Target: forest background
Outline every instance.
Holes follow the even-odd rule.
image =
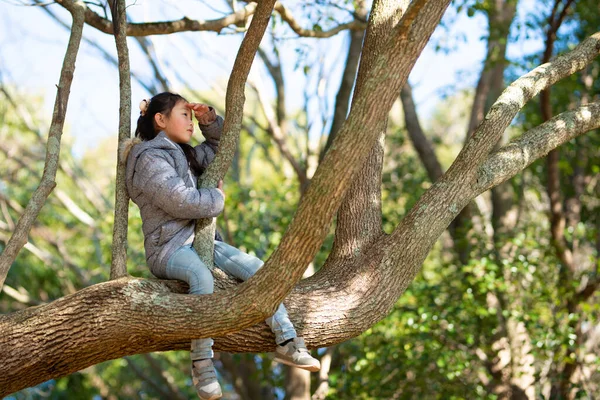
[[[269,354],[218,354],[218,366],[229,398],[333,398],[598,398],[600,333],[597,287],[600,246],[600,136],[597,130],[570,141],[495,190],[479,197],[435,245],[416,279],[400,297],[389,316],[354,339],[314,351],[323,362],[323,373],[310,375],[273,364]],[[228,203],[216,225],[229,243],[266,260],[277,247],[309,182],[348,108],[370,4],[363,2],[283,2],[274,14],[248,80],[245,113],[239,144],[225,182]],[[411,75],[412,88],[405,85],[389,115],[381,183],[383,228],[388,234],[451,163],[504,87],[529,70],[569,50],[599,29],[600,7],[596,1],[454,1]],[[119,88],[113,37],[86,25],[68,110],[56,188],[41,212],[0,293],[0,311],[6,314],[51,301],[108,279],[110,272],[117,144]],[[0,1],[3,24],[0,52],[0,250],[5,246],[42,174],[52,101],[51,88],[57,81],[70,23],[69,14],[59,5],[26,7],[27,1]],[[132,62],[133,122],[137,118],[136,101],[163,90],[175,90],[193,100],[212,104],[224,115],[226,81],[247,22],[240,22],[219,32],[192,32],[128,38]],[[134,355],[103,363],[13,394],[7,398],[191,398],[186,351]],[[598,100],[600,65],[597,60],[529,102],[506,131],[505,140],[523,133],[559,112]],[[217,19],[246,7],[246,3],[162,2],[143,1],[129,4],[127,15],[133,22],[179,19]],[[128,271],[132,276],[151,277],[145,266],[139,211],[132,205],[129,212]],[[334,227],[305,275],[320,270],[332,248]],[[107,5],[89,4],[99,15],[110,15]],[[344,29],[328,38],[329,32],[339,26]]]

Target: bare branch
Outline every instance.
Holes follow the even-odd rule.
[[[98,50],[107,61],[111,64],[118,67],[118,60],[113,57],[113,55],[108,52],[100,45],[95,41],[89,39],[84,36],[82,39],[84,41],[89,45]],[[39,0],[34,0],[37,5],[44,6],[42,9],[53,19],[60,25],[66,29],[70,31],[70,26],[60,19],[50,8],[45,6],[46,4],[43,3]],[[131,77],[135,80],[150,93],[154,92],[153,88],[141,79],[135,72],[131,72]],[[53,4],[53,2],[47,4]]]
[[[341,24],[333,28],[326,31],[316,31],[304,29],[300,25],[295,19],[289,10],[280,2],[276,2],[275,9],[280,15],[283,20],[287,22],[291,29],[300,36],[318,38],[325,38],[333,36],[342,31],[347,29],[350,30],[364,31],[366,24],[362,21],[356,19],[350,22]]]
[[[256,4],[250,3],[238,11],[222,18],[208,21],[192,20],[186,17],[176,21],[170,21],[146,23],[134,23],[128,24],[126,32],[127,36],[137,36],[162,35],[179,32],[192,31],[208,31],[221,32],[221,30],[231,25],[236,25],[242,23],[255,12]],[[107,19],[102,17],[87,7],[85,13],[85,22],[102,32],[113,35],[113,23]],[[69,7],[75,0],[56,0],[56,2],[64,7]]]
[[[20,303],[31,306],[42,304],[42,303],[36,300],[31,298],[27,292],[23,293],[15,289],[8,285],[4,285],[3,292],[7,295]]]
[[[58,86],[52,121],[49,132],[44,173],[39,186],[32,196],[26,208],[25,212],[19,220],[17,226],[0,257],[0,290],[1,290],[11,265],[19,252],[27,240],[27,235],[46,200],[56,185],[55,180],[59,159],[61,138],[75,64],[83,29],[84,19],[84,3],[79,1],[68,7],[74,19]]]
[[[130,138],[131,118],[131,87],[129,54],[126,33],[127,28],[126,5],[125,0],[120,0],[113,2],[109,2],[113,16],[118,17],[118,23],[114,27],[119,29],[114,31],[119,63],[119,85],[120,99],[119,132],[116,179],[115,204],[112,250],[112,257],[110,279],[116,279],[127,275],[127,237],[129,198],[126,188],[125,177],[125,163],[122,156],[124,142]]]
[[[301,167],[301,166],[291,152],[287,145],[285,134],[281,129],[274,112],[266,97],[265,91],[259,76],[258,78],[248,84],[255,90],[261,107],[268,123],[268,129],[265,130],[271,137],[284,158],[290,163],[296,174],[300,183],[301,188],[305,188],[308,184],[308,178],[305,169]]]
[[[412,88],[408,82],[403,88],[400,97],[402,102],[406,126],[410,139],[422,162],[427,172],[431,182],[435,182],[443,175],[443,171],[432,146],[422,130],[417,114],[412,94]]]
[[[169,91],[169,86],[167,78],[163,74],[160,69],[156,60],[155,61],[156,55],[152,41],[148,38],[144,37],[135,37],[135,38],[147,59],[151,67],[154,74],[155,78],[160,84],[162,89],[161,91]],[[154,94],[154,91],[150,92]]]

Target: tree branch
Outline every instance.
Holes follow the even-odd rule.
[[[238,145],[239,136],[243,121],[243,112],[245,100],[245,87],[251,66],[265,31],[272,12],[275,0],[262,0],[257,8],[249,28],[239,48],[228,84],[226,96],[226,103],[225,120],[218,154],[199,180],[199,187],[216,187],[219,180],[223,178],[232,161],[236,149]],[[203,262],[212,269],[213,263],[213,252],[215,229],[214,218],[199,219],[196,224],[194,246]]]
[[[288,147],[284,134],[268,101],[261,81],[258,79],[248,84],[256,91],[260,106],[268,122],[268,127],[266,131],[271,137],[282,155],[290,164],[296,173],[299,183],[300,181],[301,193],[306,188],[309,182],[305,169],[301,166],[293,155]]]
[[[225,28],[232,25],[240,25],[256,12],[258,3],[251,2],[239,10],[222,18],[206,21],[190,19],[186,17],[179,20],[144,23],[128,23],[127,36],[137,36],[160,35],[182,32],[195,31],[213,31],[219,33]],[[326,31],[317,31],[302,28],[288,9],[282,3],[276,2],[274,8],[295,33],[302,37],[323,38],[331,37],[344,30],[364,30],[365,26],[364,22],[357,20],[340,24]],[[85,22],[102,32],[112,35],[113,29],[113,22],[99,15],[92,10],[86,7],[85,14]],[[56,0],[57,3],[65,7],[73,3],[73,0]]]
[[[243,22],[254,13],[257,8],[255,4],[250,3],[240,10],[225,17],[209,21],[193,20],[186,17],[175,21],[170,21],[146,23],[133,23],[127,25],[126,36],[137,36],[160,35],[190,31],[213,31],[219,33],[223,29],[231,25],[236,25]],[[90,9],[86,5],[85,14],[85,22],[100,31],[112,35],[114,30],[112,21],[102,17]],[[70,7],[74,2],[74,0],[56,0],[56,2],[64,7]]]
[[[350,105],[350,99],[355,82],[364,38],[365,36],[365,30],[356,30],[350,32],[350,41],[345,65],[340,86],[336,96],[333,119],[327,141],[320,154],[319,161],[321,161],[327,151],[330,147],[337,133],[346,119]],[[368,10],[364,1],[358,3],[357,18],[366,17]]]
[[[302,28],[289,11],[282,3],[276,2],[274,8],[280,15],[283,20],[288,23],[288,24],[293,31],[300,36],[304,37],[321,38],[325,38],[333,36],[342,31],[347,29],[350,30],[363,31],[366,27],[364,22],[356,19],[350,22],[341,24],[327,31],[315,31]]]
[[[443,171],[435,153],[433,147],[425,135],[422,129],[417,115],[412,93],[412,88],[408,82],[403,88],[400,96],[404,112],[406,127],[411,141],[423,164],[431,182],[435,182],[443,175]]]
[[[479,126],[477,130],[469,139],[446,174],[454,175],[459,169],[463,175],[462,181],[466,182],[472,179],[480,165],[487,157],[500,138],[503,133],[519,110],[533,97],[556,82],[582,69],[592,61],[600,52],[600,31],[582,42],[573,50],[558,57],[554,61],[541,65],[512,83],[502,94],[490,109],[484,120]]]
[[[118,68],[118,61],[98,43],[94,41],[89,39],[84,36],[82,40],[92,47],[98,50],[104,58],[106,60],[111,64]],[[70,26],[63,21],[45,4],[40,0],[33,0],[36,4],[41,6],[42,10],[46,13],[61,26],[70,31]],[[140,78],[135,72],[131,72],[131,77],[137,81],[144,89],[151,93],[155,92],[154,88],[149,85]]]
[[[129,198],[127,193],[125,171],[126,165],[122,156],[124,142],[130,138],[131,120],[131,85],[129,55],[126,32],[127,28],[126,5],[125,0],[119,0],[115,2],[109,2],[113,15],[119,19],[115,27],[119,30],[114,32],[119,62],[119,89],[120,94],[119,137],[118,143],[116,181],[114,225],[113,229],[112,256],[110,279],[116,279],[127,275],[127,237]]]
[[[83,8],[83,2],[78,1],[67,8],[73,17],[73,24],[63,64],[59,81],[52,120],[48,136],[44,173],[39,186],[32,196],[23,215],[19,220],[17,226],[0,257],[0,290],[1,290],[11,265],[20,250],[27,241],[27,235],[45,202],[56,185],[55,179],[58,166],[62,133],[71,85],[73,78],[75,63],[82,35],[84,21]]]
[[[479,169],[476,184],[473,188],[478,195],[515,175],[536,160],[544,156],[552,150],[574,138],[589,131],[600,127],[600,103],[592,103],[569,112],[561,113],[543,124],[530,130],[517,139],[508,144],[489,156]]]

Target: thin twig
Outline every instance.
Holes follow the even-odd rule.
[[[73,22],[70,36],[58,86],[53,116],[48,137],[44,172],[39,186],[32,196],[23,215],[19,220],[17,226],[0,257],[0,290],[1,290],[11,265],[19,252],[27,241],[27,236],[30,230],[46,200],[56,185],[55,179],[59,161],[60,145],[69,95],[78,51],[82,36],[84,21],[84,6],[82,2],[78,2],[71,5],[69,9],[73,17]]]

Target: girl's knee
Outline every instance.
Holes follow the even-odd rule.
[[[214,289],[214,279],[212,273],[206,266],[202,265],[202,268],[195,268],[190,270],[188,274],[188,283],[190,287],[190,294],[208,294],[213,293]]]

